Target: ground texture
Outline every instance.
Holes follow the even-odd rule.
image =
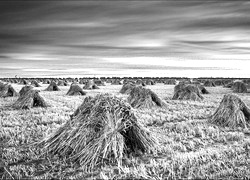
[[[141,154],[125,157],[121,168],[113,164],[108,164],[103,167],[97,168],[90,172],[85,172],[81,167],[66,161],[56,156],[48,157],[40,152],[32,143],[37,142],[47,137],[67,121],[86,96],[94,96],[99,93],[112,93],[119,97],[126,99],[128,95],[123,95],[118,92],[123,85],[114,85],[100,86],[100,89],[92,90],[85,90],[88,94],[84,96],[66,96],[69,86],[60,86],[61,91],[43,91],[48,85],[43,84],[42,87],[34,88],[41,90],[40,95],[42,95],[51,106],[47,108],[33,108],[29,110],[15,110],[10,106],[16,101],[17,97],[0,98],[0,178],[23,179],[50,179],[54,178],[59,179],[90,179],[94,178],[109,179],[123,179],[140,178],[151,179],[208,178],[250,178],[250,134],[249,130],[240,128],[234,129],[219,127],[208,122],[208,120],[215,111],[224,95],[233,91],[222,87],[211,87],[206,89],[211,93],[204,95],[203,101],[171,100],[174,90],[174,86],[159,84],[147,86],[166,102],[167,106],[163,108],[141,109],[136,109],[136,115],[141,124],[148,128],[155,137],[159,139],[158,152],[155,154]],[[245,93],[238,94],[247,105],[250,106],[250,95]],[[18,91],[24,86],[13,84],[13,87]]]

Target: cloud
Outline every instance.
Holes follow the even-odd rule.
[[[129,2],[123,1],[40,1],[11,2],[3,1],[0,5],[0,66],[16,65],[24,69],[18,73],[28,73],[37,66],[41,69],[71,69],[79,68],[94,69],[101,68],[103,73],[105,68],[110,71],[110,67],[122,70],[137,69],[145,69],[152,73],[151,69],[169,69],[176,70],[186,68],[191,70],[200,68],[215,69],[218,65],[222,70],[235,67],[227,67],[223,62],[221,67],[217,62],[211,68],[209,60],[249,59],[250,40],[249,36],[250,12],[250,3],[244,2],[186,1],[133,1]],[[197,60],[197,64],[204,64],[204,67],[199,67],[188,64],[189,60]],[[165,59],[163,64],[161,59],[148,60],[147,57],[159,57]],[[117,61],[108,61],[104,58],[116,57]],[[185,59],[184,65],[179,63],[178,59]],[[135,62],[130,65],[130,61]],[[43,64],[46,59],[46,65]]]

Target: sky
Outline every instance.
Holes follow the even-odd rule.
[[[78,1],[11,1],[0,1],[0,77],[57,77],[81,77],[118,76],[125,77],[129,76],[154,77],[250,77],[250,25],[250,2],[244,1],[228,1],[224,0],[216,1],[169,0],[165,1]]]

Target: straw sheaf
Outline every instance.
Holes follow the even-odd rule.
[[[209,94],[208,90],[202,85],[197,85],[199,89],[202,94]]]
[[[247,93],[247,88],[246,84],[240,81],[235,81],[237,82],[234,82],[232,86],[233,92],[238,93]]]
[[[67,82],[60,80],[59,80],[57,84],[59,86],[67,86],[68,85]]]
[[[22,96],[20,93],[20,97],[17,100],[13,105],[13,108],[18,109],[29,109],[33,107],[47,107],[50,105],[45,102],[45,100],[39,94],[39,90],[35,90],[31,89],[22,94]]]
[[[190,100],[199,101],[204,99],[202,95],[201,96],[199,88],[195,85],[187,84],[189,85],[183,84],[177,84],[179,85],[175,86],[174,91],[174,95],[172,99],[175,100]]]
[[[95,80],[94,83],[99,86],[106,86],[105,82],[104,82],[101,80]]]
[[[34,79],[31,83],[31,85],[35,86],[36,87],[41,87],[41,85],[35,80]]]
[[[19,95],[22,96],[28,92],[29,91],[34,89],[34,87],[30,85],[27,85],[23,87],[22,88],[19,92]]]
[[[0,88],[4,86],[5,84],[5,82],[4,84],[1,80],[0,83]]]
[[[207,87],[215,87],[216,86],[213,81],[210,81],[208,80],[204,82],[204,86]]]
[[[132,107],[137,108],[149,108],[157,106],[160,107],[164,106],[165,104],[154,92],[149,89],[144,88],[140,86],[137,86],[132,89],[128,98],[128,102],[130,103]]]
[[[83,87],[83,89],[90,89],[88,90],[95,89],[101,89],[93,82],[95,81],[91,80],[87,82]]]
[[[233,128],[240,126],[246,128],[247,126],[247,122],[249,122],[250,118],[250,110],[249,108],[237,95],[233,94],[225,94],[219,106],[209,121],[212,123],[225,127],[226,126]]]
[[[18,96],[18,94],[13,87],[9,84],[2,84],[4,85],[0,85],[0,97],[11,97]]]
[[[119,80],[113,80],[111,83],[111,85],[121,85],[123,83]]]
[[[57,85],[54,81],[52,81],[49,86],[44,90],[47,91],[60,91],[59,87]]]
[[[63,157],[67,157],[71,162],[75,161],[80,163],[86,170],[93,170],[94,167],[106,163],[117,163],[119,167],[122,163],[122,159],[126,153],[140,151],[144,153],[155,150],[155,145],[157,142],[149,133],[149,132],[138,123],[130,105],[117,97],[106,94],[100,94],[95,97],[86,97],[82,104],[74,113],[69,121],[47,139],[40,143],[44,145],[44,151],[51,154],[58,154]]]
[[[76,84],[72,83],[74,84],[71,84],[70,88],[67,93],[66,95],[72,96],[75,95],[86,95],[86,92],[82,90],[80,86]]]
[[[129,93],[133,90],[132,89],[136,87],[136,85],[132,83],[128,83],[124,84],[119,92],[119,93],[124,94],[131,94]]]

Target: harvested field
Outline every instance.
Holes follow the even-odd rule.
[[[116,157],[122,158],[118,165],[115,161],[107,160],[101,155],[102,164],[95,164],[95,168],[87,169],[78,162],[69,160],[64,153],[61,157],[59,153],[51,156],[43,151],[38,145],[42,140],[46,140],[72,120],[72,118],[80,122],[81,116],[77,112],[73,117],[72,115],[88,96],[95,98],[98,94],[109,93],[126,102],[129,95],[119,93],[123,85],[112,85],[108,83],[104,86],[99,86],[100,89],[90,90],[86,89],[87,95],[83,96],[70,96],[66,95],[70,87],[68,86],[60,86],[60,91],[44,91],[48,85],[40,83],[41,87],[34,87],[50,106],[46,108],[40,107],[19,110],[12,107],[19,97],[10,97],[0,98],[0,178],[5,179],[96,179],[168,179],[192,179],[196,178],[203,179],[207,178],[212,179],[220,178],[224,179],[233,178],[250,178],[250,130],[248,118],[245,118],[246,123],[242,126],[237,126],[234,128],[221,124],[211,123],[210,119],[216,112],[220,105],[225,94],[233,93],[232,89],[220,86],[214,87],[205,87],[210,94],[202,94],[203,101],[181,100],[172,100],[175,85],[167,85],[162,83],[146,86],[167,104],[161,108],[152,106],[151,108],[133,109],[134,114],[139,124],[146,128],[150,133],[154,137],[159,141],[155,152],[142,152],[138,151],[124,154]],[[250,107],[250,97],[248,93],[240,93],[236,95],[243,101],[246,106]],[[24,85],[18,84],[11,84],[18,93]],[[71,142],[59,145],[70,148],[66,145],[74,144],[74,139],[69,138],[66,142]],[[71,130],[72,136],[85,136],[87,133],[74,134],[75,130]],[[114,131],[116,135],[113,139],[119,139],[120,136]],[[122,152],[116,149],[109,150],[112,152]],[[116,112],[110,108],[104,111]],[[105,118],[109,120],[109,115],[103,114]],[[88,112],[87,108],[80,113]],[[71,129],[77,127],[72,124]],[[111,153],[108,157],[116,155]],[[96,107],[99,113],[99,106]],[[90,147],[94,148],[93,143]],[[119,118],[121,116],[113,116]]]

